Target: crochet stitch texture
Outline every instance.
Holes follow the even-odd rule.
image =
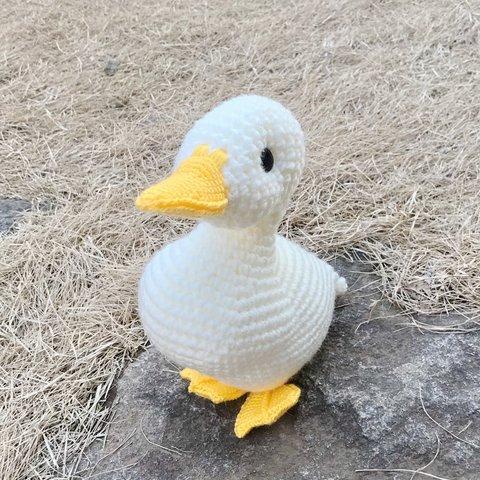
[[[346,290],[346,283],[329,265],[294,243],[276,233],[291,195],[298,183],[303,169],[305,152],[301,127],[291,113],[277,102],[264,97],[249,95],[234,98],[221,104],[198,121],[186,136],[177,156],[173,174],[166,180],[146,190],[137,201],[138,207],[167,214],[202,219],[190,233],[159,250],[144,268],[139,287],[139,311],[146,333],[153,344],[170,359],[187,368],[184,375],[200,395],[219,401],[237,397],[246,392],[263,392],[284,385],[314,354],[322,344],[332,319],[335,297]],[[298,399],[299,389],[291,384],[283,391],[294,401],[283,408],[281,401],[259,424],[271,423]],[[247,400],[243,415],[262,402],[254,396]],[[209,397],[207,393],[213,380],[225,385]],[[269,171],[261,165],[268,148]],[[239,432],[244,434],[250,428],[239,426]]]

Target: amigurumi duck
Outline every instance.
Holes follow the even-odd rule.
[[[305,153],[303,133],[292,113],[275,101],[261,96],[247,95],[231,99],[219,105],[194,124],[186,136],[176,158],[173,174],[141,193],[136,202],[139,209],[171,216],[202,219],[189,234],[157,251],[144,270],[139,287],[139,313],[149,339],[166,357],[184,367],[180,376],[190,381],[188,390],[215,403],[236,399],[248,393],[236,419],[235,430],[237,437],[244,437],[252,428],[273,423],[298,401],[301,389],[288,381],[315,353],[322,344],[332,319],[335,296],[346,291],[346,282],[329,265],[276,232],[303,170]]]

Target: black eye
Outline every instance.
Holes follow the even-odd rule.
[[[269,148],[265,148],[261,153],[261,160],[262,166],[265,171],[266,172],[270,172],[272,169],[274,165],[274,158],[272,153]]]

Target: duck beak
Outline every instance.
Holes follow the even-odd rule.
[[[227,160],[227,153],[221,149],[217,149],[210,151],[208,145],[201,145],[195,148],[191,156],[184,160],[170,176],[142,192],[136,200],[136,208],[145,211],[162,213],[166,215],[190,218],[217,215],[224,211],[228,202],[228,190],[225,184],[222,168]]]

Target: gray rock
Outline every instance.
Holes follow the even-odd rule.
[[[111,58],[108,58],[104,67],[104,71],[107,76],[113,76],[118,70],[120,63],[118,59],[109,57]]]
[[[13,225],[15,220],[20,214],[22,212],[31,208],[31,205],[28,201],[20,199],[0,198],[0,234],[9,231]]]
[[[179,378],[176,368],[151,349],[143,353],[125,371],[117,386],[115,419],[110,428],[105,448],[95,444],[87,456],[96,467],[87,471],[98,479],[123,480],[272,479],[292,480],[309,479],[411,479],[411,473],[356,473],[355,469],[376,468],[416,469],[428,463],[436,455],[438,434],[440,452],[436,460],[426,471],[449,479],[473,480],[480,478],[480,449],[455,439],[429,419],[422,407],[421,398],[429,415],[456,434],[470,424],[460,437],[480,445],[480,339],[478,335],[423,334],[412,328],[409,320],[384,301],[370,284],[375,279],[361,264],[336,263],[349,280],[350,292],[338,302],[333,325],[321,350],[293,381],[303,389],[300,403],[272,427],[258,428],[241,441],[233,435],[234,421],[242,400],[216,406],[186,392],[187,383]]]

